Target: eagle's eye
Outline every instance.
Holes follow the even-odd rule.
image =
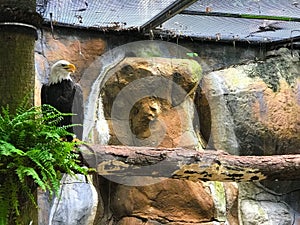
[[[66,67],[68,65],[66,64],[61,64],[62,67]]]

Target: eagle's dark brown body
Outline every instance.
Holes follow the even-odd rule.
[[[81,126],[74,126],[67,129],[68,132],[75,134],[77,138],[81,140],[82,138],[83,126],[82,128],[83,120],[83,98],[82,91],[79,85],[70,80],[71,79],[66,79],[54,84],[43,85],[41,92],[41,103],[51,105],[59,111],[63,113],[71,113],[76,115],[70,116],[66,116],[57,126],[64,126],[74,124],[81,124]],[[69,139],[72,137],[68,137],[68,141]]]

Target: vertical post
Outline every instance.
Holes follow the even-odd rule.
[[[36,31],[36,27],[39,27],[42,21],[41,16],[36,13],[36,0],[1,0],[0,5],[0,107],[5,107],[9,104],[10,112],[14,113],[19,104],[23,102],[27,95],[29,105],[33,107],[34,101],[35,71],[34,50],[35,40],[37,35]],[[24,199],[19,195],[20,215],[15,222],[15,218],[9,218],[8,224],[29,225],[27,224],[37,225],[38,210],[32,203],[31,199]],[[35,186],[31,180],[29,182],[34,194],[36,193]]]
[[[0,106],[4,106],[8,105],[13,113],[17,107],[24,99],[27,95],[29,99],[29,104],[33,105],[35,80],[34,51],[34,47],[36,36],[36,27],[40,25],[41,21],[41,17],[36,12],[36,0],[1,0],[0,7]]]

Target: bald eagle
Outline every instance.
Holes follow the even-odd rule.
[[[43,84],[41,91],[41,104],[47,104],[52,106],[62,113],[71,113],[75,115],[69,116],[64,117],[62,121],[57,126],[64,126],[74,124],[83,124],[83,97],[81,87],[77,84],[72,81],[71,74],[75,72],[76,68],[73,64],[65,60],[60,60],[55,63],[51,68],[48,84]],[[83,126],[74,126],[67,128],[68,132],[75,134],[77,139],[82,139]],[[72,141],[74,137],[66,137],[68,141]]]

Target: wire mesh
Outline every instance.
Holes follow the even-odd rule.
[[[280,16],[299,17],[300,13],[300,5],[298,0],[221,0],[223,1],[215,0],[202,0],[195,3],[191,6],[186,9],[189,10],[202,11],[215,12],[232,13],[243,14],[266,15],[275,16]]]
[[[209,40],[230,40],[256,42],[271,42],[300,37],[300,0],[200,0],[198,1],[164,23],[158,29],[162,34],[192,37]],[[94,28],[104,30],[120,30],[137,29],[144,24],[152,19],[170,5],[177,0],[37,0],[37,10],[44,18],[46,22],[63,25],[88,28]]]
[[[162,25],[162,31],[170,35],[193,37],[208,40],[240,41],[259,42],[271,42],[294,38],[300,35],[300,23],[268,20],[253,20],[237,18],[229,18],[201,16],[183,15],[177,15]]]
[[[176,0],[132,0],[128,1],[122,0],[82,0],[49,0],[45,8],[43,15],[46,21],[51,21],[55,23],[66,24],[72,26],[79,26],[89,28],[99,28],[103,29],[107,28],[120,30],[124,29],[137,28],[157,14]]]

